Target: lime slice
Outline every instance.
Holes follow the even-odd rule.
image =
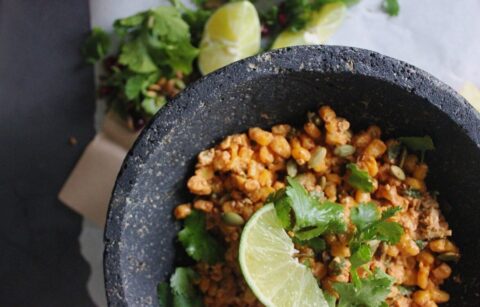
[[[298,262],[297,258],[293,257],[296,251],[291,239],[282,227],[277,217],[273,204],[268,204],[255,213],[247,223],[242,233],[239,252],[239,261],[244,278],[258,299],[266,306],[284,307],[297,306],[313,306],[324,307],[328,305],[310,269]]]
[[[198,61],[200,71],[204,75],[229,64],[255,54],[259,52],[260,48],[261,34],[260,23],[257,11],[251,2],[247,1],[240,1],[227,4],[221,7],[210,17],[205,26],[200,47],[200,51]]]
[[[341,24],[346,14],[346,7],[344,3],[340,2],[325,4],[321,9],[314,13],[311,19],[303,30],[296,32],[288,30],[283,31],[276,39],[273,44],[272,49],[276,49],[291,46],[321,44],[326,42],[333,34]]]

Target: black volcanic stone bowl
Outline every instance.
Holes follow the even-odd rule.
[[[365,128],[368,124],[377,124],[390,136],[432,135],[437,149],[426,157],[431,169],[428,182],[430,189],[440,191],[440,202],[463,256],[453,272],[460,273],[462,284],[447,283],[446,287],[452,296],[449,306],[480,306],[480,118],[478,113],[461,97],[449,87],[418,68],[371,51],[353,48],[332,46],[309,46],[288,48],[265,53],[236,63],[211,74],[192,84],[160,111],[141,135],[126,159],[117,180],[109,210],[105,235],[105,254],[104,265],[107,296],[110,306],[157,306],[156,289],[157,283],[168,278],[176,265],[186,260],[181,250],[176,248],[176,235],[180,225],[172,219],[172,209],[178,204],[192,199],[185,188],[187,179],[193,172],[196,155],[228,135],[244,131],[251,126],[267,127],[279,123],[301,124],[308,110],[316,110],[322,104],[330,104],[337,113],[351,122],[354,130]]]

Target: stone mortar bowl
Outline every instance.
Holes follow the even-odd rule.
[[[440,202],[462,253],[462,259],[454,269],[455,274],[460,273],[462,284],[448,282],[446,288],[451,295],[449,306],[480,306],[480,148],[480,115],[459,95],[443,83],[416,67],[371,51],[347,47],[329,46],[309,46],[288,48],[269,52],[240,61],[211,74],[194,83],[159,111],[142,133],[125,160],[116,183],[109,209],[105,237],[104,269],[107,295],[110,306],[157,306],[156,283],[169,277],[176,265],[185,261],[185,257],[177,247],[176,236],[180,225],[172,218],[172,209],[178,204],[192,199],[186,189],[186,180],[193,172],[196,156],[202,150],[212,146],[227,135],[244,131],[251,126],[267,127],[279,123],[299,124],[305,121],[307,111],[316,109],[323,104],[330,104],[339,115],[350,120],[355,132],[372,124],[380,125],[387,136],[431,135],[437,149],[426,156],[430,169],[428,185],[430,189],[440,191]]]

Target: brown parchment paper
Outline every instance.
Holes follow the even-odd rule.
[[[63,186],[58,196],[60,201],[86,218],[91,220],[101,227],[104,227],[108,205],[116,178],[126,154],[138,136],[139,132],[133,132],[127,128],[117,116],[110,111],[106,116],[101,130],[87,147]]]

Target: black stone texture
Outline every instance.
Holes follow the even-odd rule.
[[[88,1],[60,0],[38,1],[16,0],[0,0],[0,230],[0,306],[94,306],[85,288],[90,269],[80,253],[78,239],[81,229],[81,217],[57,201],[58,192],[83,150],[94,134],[94,81],[92,68],[84,64],[79,49],[89,30],[89,18]],[[72,136],[78,140],[77,146],[70,146],[68,139]]]
[[[422,136],[429,133],[434,139],[436,150],[426,155],[430,167],[429,188],[440,191],[441,203],[464,257],[454,271],[461,274],[462,285],[450,283],[446,286],[451,295],[451,301],[447,306],[478,306],[480,289],[478,256],[480,252],[480,208],[478,204],[480,197],[480,148],[480,116],[466,101],[450,88],[424,71],[410,65],[368,50],[335,46],[310,46],[288,48],[265,53],[236,63],[211,74],[191,85],[159,112],[149,126],[145,129],[126,159],[117,181],[110,206],[105,237],[105,268],[107,296],[111,306],[157,306],[156,286],[159,281],[167,279],[181,255],[175,249],[175,237],[180,225],[172,219],[172,209],[178,204],[192,199],[185,189],[186,180],[193,172],[195,157],[200,151],[213,145],[227,135],[244,131],[251,126],[267,127],[279,123],[301,124],[305,119],[307,111],[315,110],[322,104],[330,104],[339,115],[349,119],[355,131],[377,123],[390,136]]]

